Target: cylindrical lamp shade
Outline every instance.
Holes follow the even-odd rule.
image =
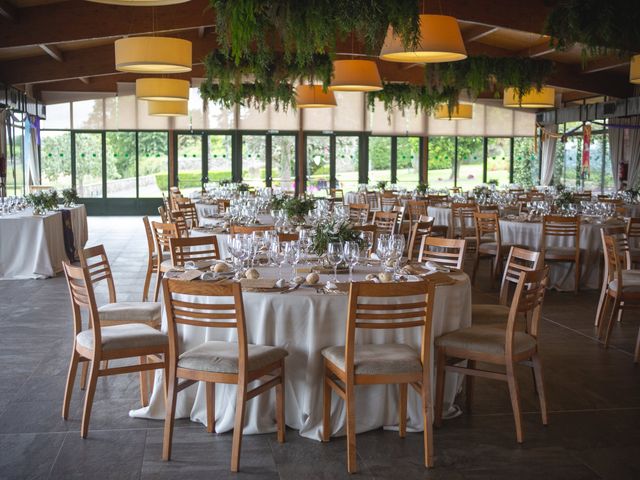
[[[459,104],[450,112],[448,104],[441,104],[436,110],[434,115],[436,119],[453,120],[458,120],[473,119],[473,106],[470,104]]]
[[[533,108],[553,108],[555,105],[555,89],[548,87],[544,87],[539,91],[534,87],[520,99],[516,88],[506,88],[504,91],[503,106],[508,107]]]
[[[381,79],[376,62],[369,60],[337,60],[333,62],[334,72],[332,81],[328,90],[339,91],[361,91],[365,92],[378,91],[383,89]]]
[[[636,55],[631,58],[630,65],[630,82],[636,84],[640,84],[640,55]]]
[[[467,58],[467,54],[458,23],[454,17],[441,15],[420,15],[420,39],[416,49],[406,50],[400,37],[396,35],[392,27],[389,27],[380,55],[381,59],[389,61],[409,63],[433,63],[457,61]]]
[[[325,108],[336,107],[337,105],[335,97],[332,91],[324,92],[322,85],[299,85],[296,89],[296,104],[297,108]]]
[[[125,6],[160,6],[177,4],[181,3],[185,3],[190,0],[87,0],[95,3],[99,3],[116,5]]]
[[[158,101],[183,101],[189,99],[189,89],[190,85],[189,81],[176,79],[164,78],[140,78],[136,80],[136,97],[141,100]]]
[[[163,37],[130,37],[116,40],[115,45],[115,56],[116,70],[125,72],[142,73],[157,73],[164,74],[188,72],[192,70],[192,45],[190,41],[177,38]]]
[[[147,101],[148,109],[148,114],[154,116],[164,116],[169,117],[186,116],[188,113],[188,101]]]

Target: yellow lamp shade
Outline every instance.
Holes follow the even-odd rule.
[[[170,5],[174,4],[185,3],[190,0],[87,0],[95,3],[99,3],[116,5],[127,6],[159,6]]]
[[[188,100],[190,83],[186,80],[173,79],[167,78],[140,78],[136,80],[136,97],[141,100],[168,101],[181,101]]]
[[[324,92],[321,85],[299,85],[296,89],[296,104],[297,108],[327,108],[336,107],[337,105],[335,97],[332,91]]]
[[[544,87],[539,91],[533,88],[520,99],[519,99],[517,90],[514,88],[506,88],[504,91],[503,106],[508,107],[535,108],[553,108],[555,105],[555,90],[550,87]]]
[[[186,116],[188,113],[188,101],[147,101],[149,115],[158,116],[174,117],[181,116]]]
[[[125,72],[144,73],[160,73],[164,74],[189,72],[192,68],[192,45],[190,41],[177,38],[163,37],[130,37],[116,40],[115,45],[115,56],[116,70]]]
[[[630,82],[636,84],[640,84],[640,55],[636,55],[631,58],[630,65]]]
[[[437,107],[434,115],[436,119],[453,120],[458,120],[473,119],[473,106],[470,104],[459,104],[450,111],[448,104],[442,104]]]
[[[382,90],[383,88],[377,65],[374,61],[368,60],[338,60],[333,62],[334,72],[332,81],[328,90],[339,91],[360,91],[369,92]]]
[[[396,35],[390,25],[380,54],[381,59],[389,61],[411,63],[433,63],[457,61],[467,58],[467,54],[457,20],[453,17],[441,15],[420,15],[420,38],[416,49],[406,50],[400,37]]]

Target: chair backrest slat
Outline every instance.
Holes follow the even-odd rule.
[[[380,211],[375,211],[373,218],[373,223],[376,227],[378,234],[383,233],[394,234],[397,225],[398,212],[392,211],[388,212]]]
[[[424,236],[422,240],[418,261],[423,262],[431,261],[449,267],[461,269],[463,265],[466,243],[464,239],[452,239],[436,237]]]
[[[536,270],[520,272],[519,278],[511,304],[506,330],[506,354],[508,357],[513,355],[513,348],[514,334],[516,330],[516,319],[520,316],[524,316],[527,320],[527,333],[537,338],[542,305],[548,284],[548,279],[549,267],[545,266],[544,268]]]
[[[353,203],[349,205],[349,220],[354,223],[359,224],[363,224],[367,223],[369,215],[370,208],[367,203]]]
[[[216,236],[204,236],[184,238],[169,238],[169,242],[172,262],[173,266],[182,266],[188,261],[207,261],[220,259],[220,252]]]
[[[506,266],[504,270],[500,292],[499,303],[507,306],[510,287],[510,285],[516,285],[519,280],[521,272],[538,270],[541,266],[542,258],[540,252],[531,251],[517,247],[511,246],[506,262]]]
[[[81,266],[87,270],[92,287],[101,281],[106,279],[109,295],[109,303],[116,303],[116,291],[111,268],[103,245],[97,245],[92,247],[80,250],[79,254]]]
[[[89,327],[92,331],[94,342],[94,350],[99,353],[102,348],[100,324],[94,290],[91,281],[90,273],[86,267],[75,267],[66,262],[63,262],[63,268],[70,296],[74,328],[74,340],[82,330],[82,323],[81,308],[87,309],[89,313]]]

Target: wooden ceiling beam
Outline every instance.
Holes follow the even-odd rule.
[[[561,64],[556,63],[553,73],[546,83],[548,86],[580,91],[594,94],[620,98],[625,98],[633,96],[633,85],[629,83],[627,75],[621,75],[604,72],[598,72],[586,75],[583,75],[579,65]]]
[[[40,44],[39,47],[48,55],[55,60],[59,62],[64,62],[64,57],[63,53],[59,50],[59,48],[54,45]]]
[[[556,47],[551,43],[551,39],[547,36],[543,36],[541,40],[537,43],[520,51],[515,54],[517,56],[522,56],[526,57],[535,58],[543,56],[552,53],[556,51]]]
[[[494,27],[483,25],[477,25],[469,29],[462,34],[464,43],[469,43],[477,41],[498,31],[500,27]]]
[[[609,58],[604,58],[595,60],[588,62],[582,70],[582,73],[587,74],[605,71],[608,70],[624,66],[628,66],[630,63],[630,59],[626,58],[611,58],[607,57]]]
[[[11,22],[18,22],[18,9],[12,4],[5,0],[0,0],[0,17]]]

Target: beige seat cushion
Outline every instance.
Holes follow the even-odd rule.
[[[506,324],[508,319],[510,308],[507,306],[495,304],[472,304],[472,324],[475,325]]]
[[[186,351],[179,356],[178,363],[178,367],[188,369],[217,373],[238,374],[238,344],[234,342],[214,341],[208,341],[190,350]],[[279,360],[287,356],[288,352],[284,349],[277,347],[248,344],[248,371],[258,370]]]
[[[111,321],[137,323],[146,323],[161,324],[161,304],[157,302],[118,302],[103,305],[98,308],[99,317],[101,321]]]
[[[505,355],[505,330],[494,326],[489,326],[479,325],[458,330],[442,335],[436,339],[436,346],[453,348],[494,355]],[[514,334],[514,353],[521,353],[533,349],[536,345],[536,339],[529,335],[517,330]]]
[[[622,272],[623,293],[640,293],[640,270],[626,270]],[[615,292],[618,290],[618,280],[615,280],[609,283],[609,289]]]
[[[163,333],[147,325],[138,323],[127,324],[104,327],[101,328],[101,341],[103,350],[108,351],[133,348],[139,348],[168,345],[168,337]],[[77,343],[81,346],[88,349],[94,349],[94,336],[92,330],[86,330],[78,334],[77,339]]]
[[[409,346],[402,344],[371,344],[367,345],[356,345],[355,352],[354,365],[355,373],[364,375],[371,374],[387,374],[414,373],[422,371],[422,366],[418,352]],[[322,349],[322,355],[342,370],[346,370],[345,363],[345,346],[334,346]]]

